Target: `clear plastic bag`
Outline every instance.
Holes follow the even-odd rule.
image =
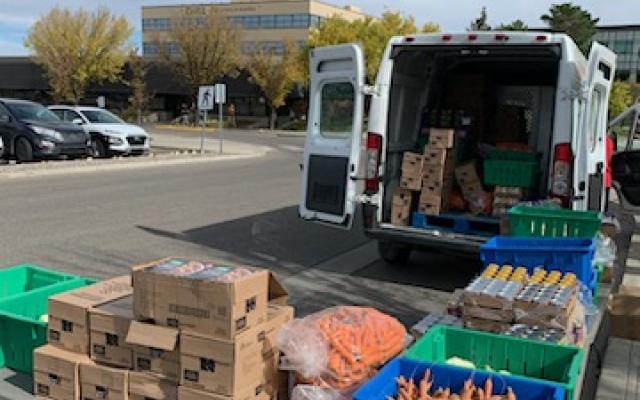
[[[347,398],[343,396],[338,392],[334,389],[328,388],[323,388],[318,386],[310,385],[306,385],[297,385],[293,388],[291,396],[291,400],[342,400]]]
[[[394,318],[371,308],[342,306],[330,308],[303,318],[291,321],[281,328],[278,335],[278,346],[284,355],[281,362],[281,368],[296,371],[303,382],[326,388],[333,388],[341,391],[348,390],[373,375],[378,367],[401,352],[405,347],[407,334],[403,325]]]
[[[594,260],[596,263],[600,263],[609,264],[615,262],[617,258],[617,247],[613,239],[600,233],[596,237],[596,250]]]

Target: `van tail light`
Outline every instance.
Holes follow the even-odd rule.
[[[572,179],[573,173],[572,169],[573,159],[573,155],[570,143],[561,143],[556,145],[554,152],[552,179],[552,185],[551,192],[552,196],[561,200],[563,207],[568,207],[572,191]]]
[[[369,132],[367,136],[366,155],[367,153],[366,166],[365,189],[367,193],[374,193],[379,191],[379,172],[380,158],[382,147],[382,136],[378,134]]]

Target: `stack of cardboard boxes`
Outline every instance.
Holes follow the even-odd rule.
[[[287,393],[286,375],[279,374],[279,352],[275,346],[278,328],[293,318],[293,308],[286,305],[287,293],[272,272],[260,268],[168,258],[133,268],[132,277],[117,278],[127,283],[128,291],[120,291],[120,296],[97,297],[71,292],[65,295],[91,300],[85,307],[84,346],[76,346],[69,350],[91,355],[91,359],[64,351],[51,344],[36,351],[36,394],[56,400],[76,399],[191,400],[284,399]],[[52,375],[65,377],[59,381],[65,384],[65,396],[57,396],[51,387]],[[50,305],[51,319],[55,320],[55,303],[60,300],[53,297]],[[63,333],[68,325],[64,320],[60,325]],[[55,336],[50,333],[50,343],[56,343]]]
[[[404,226],[409,225],[410,220],[411,216],[412,206],[412,200],[413,196],[411,191],[407,189],[403,188],[397,188],[393,195],[392,205],[392,209],[391,224],[399,226]]]
[[[449,200],[453,184],[453,175],[456,161],[455,152],[455,131],[452,129],[447,129],[429,128],[429,139],[424,151],[422,173],[422,189],[420,195],[418,209],[420,212],[426,214],[437,215],[448,210]]]

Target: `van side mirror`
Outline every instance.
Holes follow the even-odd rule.
[[[84,123],[84,121],[80,118],[74,118],[71,122],[74,124],[79,125],[83,125]]]
[[[10,115],[5,114],[1,114],[3,115],[0,115],[0,123],[10,123],[12,119]]]

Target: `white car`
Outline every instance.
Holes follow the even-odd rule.
[[[126,123],[121,119],[112,113],[102,108],[87,106],[75,106],[55,105],[48,108],[62,119],[79,125],[83,127],[86,133],[90,134],[92,138],[94,156],[99,157],[104,157],[116,154],[143,154],[148,152],[150,147],[150,135],[142,128],[136,125]]]

